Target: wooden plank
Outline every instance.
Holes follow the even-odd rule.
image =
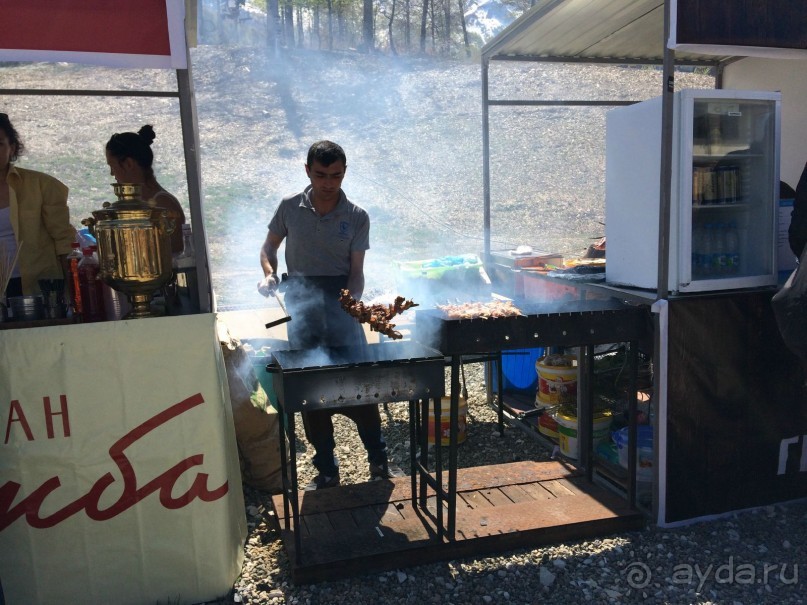
[[[406,516],[412,509],[411,503],[397,502],[390,502],[383,510],[383,515],[379,518],[379,523],[387,525],[400,521],[402,519],[406,518]]]
[[[530,483],[528,484],[523,484],[519,485],[529,496],[535,500],[540,501],[555,499],[557,497],[551,492],[543,487],[542,483]]]
[[[492,507],[507,506],[513,504],[512,500],[503,493],[500,488],[489,488],[481,491],[481,494],[490,502]]]
[[[435,495],[432,495],[427,498],[427,510],[433,520],[436,518],[437,510],[437,499]],[[447,521],[447,511],[448,507],[447,502],[443,501],[443,522],[446,523]],[[412,511],[410,508],[408,512],[410,516],[414,513],[415,514],[420,514],[420,511],[416,510]]]
[[[564,462],[558,461],[536,462],[530,460],[511,463],[481,467],[459,469],[457,487],[458,491],[469,491],[501,486],[572,477],[582,475],[581,471]]]
[[[400,501],[395,503],[398,512],[401,516],[405,518],[413,516],[418,509],[419,511],[421,500],[419,496],[417,500],[417,504],[414,508],[410,498],[404,501]]]
[[[354,520],[350,510],[344,510],[342,511],[332,511],[327,513],[327,517],[334,531],[340,533],[355,533],[359,527]],[[369,513],[373,510],[369,508],[365,511]],[[362,527],[366,529],[367,525]]]
[[[575,495],[575,492],[573,491],[566,485],[557,480],[550,481],[543,481],[539,484],[558,498],[566,497]]]
[[[318,513],[301,516],[301,524],[305,526],[309,533],[313,536],[321,535],[332,532],[333,528],[326,513]]]
[[[361,529],[368,528],[372,528],[376,526],[386,513],[388,508],[392,507],[393,513],[397,515],[393,504],[378,505],[361,508],[354,508],[349,511],[357,528]]]
[[[554,482],[565,488],[571,493],[576,494],[582,491],[581,486],[589,485],[591,483],[584,477],[572,477],[568,479],[559,479]]]
[[[513,502],[535,501],[525,490],[523,485],[512,485],[508,486],[503,486],[499,489]]]
[[[483,494],[479,491],[471,491],[469,492],[463,492],[458,495],[458,499],[462,499],[470,509],[478,509],[491,508],[492,506],[489,500],[485,498]]]

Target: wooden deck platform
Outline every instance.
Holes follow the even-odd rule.
[[[438,540],[436,536],[434,498],[430,498],[426,512],[412,506],[410,477],[352,485],[315,492],[300,492],[302,558],[297,562],[293,532],[286,530],[282,495],[273,496],[272,502],[279,521],[284,548],[291,564],[293,581],[298,585],[470,556],[486,555],[522,547],[530,547],[601,536],[643,527],[646,518],[638,511],[630,509],[626,501],[608,490],[588,482],[577,470],[560,462],[526,462],[462,469],[458,470],[456,533],[455,541]]]

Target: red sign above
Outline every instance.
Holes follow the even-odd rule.
[[[3,27],[0,36],[0,60],[63,61],[139,67],[185,67],[184,8],[183,0],[147,0],[125,1],[91,0],[0,0],[0,13],[3,17]]]
[[[2,44],[5,48],[20,49],[160,55],[170,55],[167,12],[165,0],[139,0],[135,2],[110,2],[106,0],[83,0],[79,2],[72,0],[0,0],[0,11],[7,25],[3,27]]]

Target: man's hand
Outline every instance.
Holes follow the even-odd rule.
[[[279,280],[276,274],[272,273],[264,277],[257,285],[258,292],[265,297],[269,297],[275,293],[279,284]]]

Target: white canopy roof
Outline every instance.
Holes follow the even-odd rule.
[[[482,48],[482,59],[566,60],[573,62],[623,62],[662,63],[664,56],[664,12],[665,0],[538,0],[534,6]],[[715,64],[744,56],[807,57],[807,51],[800,49],[766,48],[762,47],[677,44],[675,38],[677,0],[669,0],[671,4],[671,34],[668,46],[675,51],[675,62],[679,64]]]

